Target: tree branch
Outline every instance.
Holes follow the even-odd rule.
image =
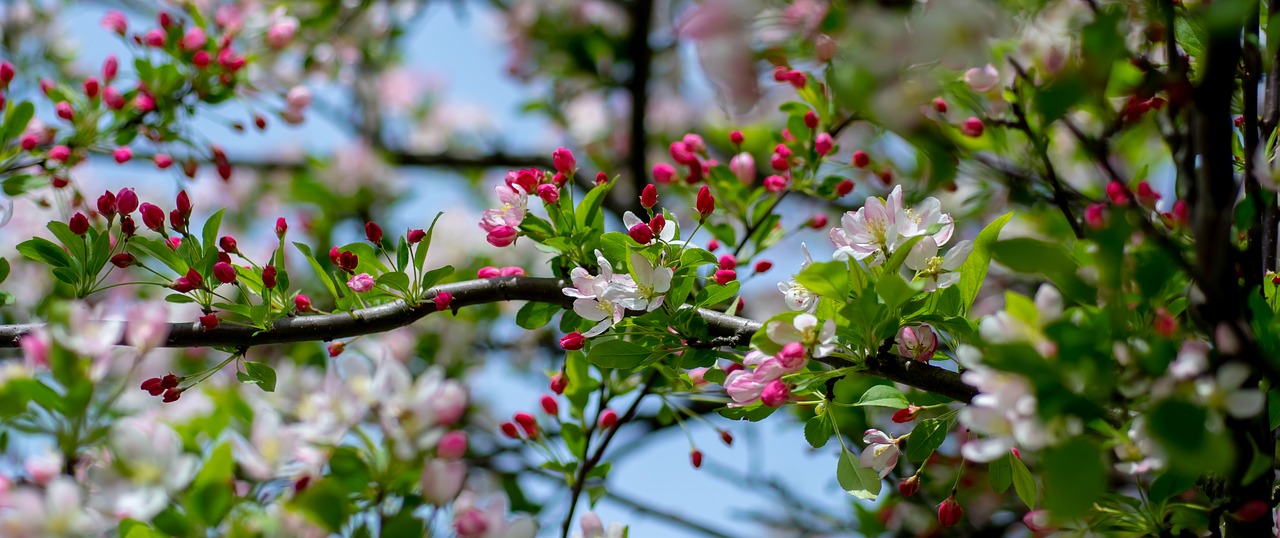
[[[295,342],[324,341],[384,332],[411,324],[436,310],[432,301],[413,306],[398,301],[346,313],[282,318],[274,322],[271,330],[259,332],[256,328],[226,323],[205,331],[197,322],[171,323],[168,337],[162,347],[254,346]],[[461,307],[505,301],[528,301],[570,306],[573,300],[563,294],[562,289],[572,285],[567,280],[535,277],[501,277],[437,285],[427,296],[444,291],[452,294],[451,308],[455,310]],[[961,381],[959,374],[928,364],[904,359],[883,350],[866,361],[864,374],[879,377],[967,403],[977,394],[977,390]],[[705,320],[716,343],[728,346],[744,346],[762,326],[762,322],[699,308],[697,313]],[[40,324],[0,325],[0,348],[16,348],[22,336],[38,328]],[[104,321],[100,323],[124,323],[117,321]]]

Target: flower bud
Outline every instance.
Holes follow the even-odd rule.
[[[154,231],[163,233],[165,222],[165,212],[160,208],[150,203],[142,203],[139,208],[142,216],[144,225],[148,228]]]
[[[274,289],[277,284],[277,279],[278,271],[274,265],[266,265],[262,271],[262,283],[266,289]]]
[[[837,184],[835,191],[838,197],[842,197],[852,192],[855,186],[854,181],[846,179]]]
[[[203,329],[207,330],[211,330],[215,328],[219,325],[219,319],[215,313],[211,313],[199,317],[199,322]]]
[[[1102,229],[1106,223],[1105,215],[1106,207],[1104,204],[1093,204],[1085,208],[1085,221],[1087,226],[1094,230]]]
[[[213,268],[213,274],[218,281],[225,284],[230,284],[235,282],[237,277],[236,271],[229,263],[223,262],[217,262]]]
[[[466,433],[462,431],[455,430],[447,433],[442,436],[437,446],[437,456],[443,458],[453,460],[461,459],[466,454],[468,443],[468,437]]]
[[[661,213],[656,213],[648,224],[648,226],[654,237],[659,237],[665,227],[666,221],[664,215]]]
[[[784,404],[789,400],[790,394],[790,389],[786,382],[779,379],[775,379],[765,386],[761,393],[760,399],[762,404],[769,407],[778,407]]]
[[[715,239],[708,240],[707,249],[708,251],[713,252],[717,250],[720,246],[719,242]]]
[[[20,139],[20,147],[25,151],[31,151],[39,145],[39,138],[36,134],[30,133],[26,133]]]
[[[530,414],[526,412],[516,412],[513,417],[514,422],[519,425],[526,435],[531,438],[536,438],[538,435],[538,426],[535,418]]]
[[[70,148],[64,145],[57,145],[50,149],[49,154],[49,159],[60,162],[64,162],[68,161],[71,155]]]
[[[366,239],[376,246],[381,246],[381,242],[383,238],[383,232],[379,225],[373,222],[369,222],[365,224]]]
[[[408,231],[406,238],[408,243],[412,244],[416,244],[422,241],[426,236],[426,232],[422,229],[413,229]]]
[[[543,395],[540,399],[540,404],[545,413],[552,416],[558,416],[558,403],[555,397],[551,395]]]
[[[730,282],[736,280],[737,276],[735,270],[723,269],[715,271],[714,280],[721,285],[726,285]]]
[[[803,121],[806,127],[810,129],[816,129],[819,123],[819,118],[814,110],[808,110],[803,117]]]
[[[720,430],[719,433],[722,440],[727,446],[732,446],[734,438],[732,434],[727,430]]]
[[[176,209],[183,215],[187,217],[191,215],[193,208],[189,196],[185,190],[181,190],[176,197]]]
[[[88,77],[82,83],[84,94],[90,99],[94,99],[99,95],[101,87],[100,83],[95,77]]]
[[[859,168],[863,168],[867,167],[870,163],[870,159],[867,153],[860,151],[855,151],[852,158],[851,162],[855,167]]]
[[[332,358],[341,355],[345,349],[345,343],[341,341],[335,341],[330,343],[327,347],[327,352],[328,356]]]
[[[313,311],[311,301],[307,295],[300,294],[294,298],[294,302],[296,310],[301,313],[304,312],[309,312]]]
[[[719,269],[725,269],[729,270],[736,269],[737,263],[736,257],[731,254],[725,254],[718,259],[718,263]]]
[[[664,163],[659,163],[654,166],[652,171],[654,179],[658,184],[669,184],[673,182],[675,174],[675,170],[671,165]]]
[[[814,143],[814,151],[820,156],[826,156],[834,149],[834,141],[830,134],[824,132],[818,134]]]
[[[501,272],[499,268],[491,266],[487,266],[478,270],[477,273],[478,278],[495,278],[501,276]]]
[[[703,453],[699,450],[693,449],[690,454],[691,465],[696,469],[701,467],[703,459]]]
[[[55,106],[55,112],[57,116],[65,120],[70,121],[74,120],[74,111],[72,106],[67,101],[60,101]]]
[[[821,229],[826,227],[828,223],[828,217],[823,214],[816,214],[810,219],[808,224],[811,228],[816,229]]]
[[[112,264],[118,268],[125,268],[133,265],[136,263],[136,259],[132,254],[126,253],[120,253],[113,256],[110,261]]]
[[[157,28],[149,31],[143,36],[143,42],[150,47],[159,48],[166,46],[167,36],[163,30]]]
[[[656,189],[656,185],[652,184],[647,184],[642,190],[640,197],[641,206],[647,209],[652,209],[656,204],[658,199]]]
[[[576,160],[571,151],[562,146],[553,152],[553,165],[558,172],[570,175],[576,170]]]
[[[108,84],[114,80],[118,73],[118,59],[114,54],[106,57],[103,63],[102,70],[102,74],[104,81]]]
[[[507,437],[513,439],[519,439],[520,435],[519,431],[514,423],[510,422],[503,422],[500,427],[503,434]]]
[[[181,395],[184,391],[180,389],[168,389],[164,392],[162,401],[165,403],[171,403],[176,401],[180,399]]]
[[[644,223],[637,223],[628,230],[628,234],[633,240],[642,245],[646,245],[652,242],[654,235],[650,227]]]
[[[89,222],[83,213],[77,212],[70,218],[69,223],[70,231],[76,235],[83,235],[89,230]]]
[[[555,394],[559,395],[564,393],[568,383],[566,376],[562,372],[558,372],[551,376],[549,387]]]
[[[1111,202],[1116,205],[1126,205],[1129,199],[1128,188],[1122,183],[1118,181],[1111,181],[1106,188],[1106,193]]]
[[[536,190],[539,197],[547,204],[554,204],[558,203],[560,194],[558,188],[552,184],[541,184]]]
[[[453,297],[451,293],[447,292],[438,292],[432,300],[437,311],[444,311],[449,309]]]
[[[698,192],[695,206],[700,216],[700,221],[705,221],[707,217],[713,213],[715,208],[715,200],[708,187],[704,184]]]
[[[121,232],[125,238],[133,236],[136,232],[136,226],[131,216],[125,214],[121,219]]]
[[[736,145],[741,145],[744,141],[744,137],[742,132],[735,130],[730,133],[729,136],[731,142]]]
[[[920,486],[919,480],[917,475],[913,475],[900,481],[898,487],[899,492],[905,497],[910,497],[918,493]]]
[[[487,242],[494,246],[499,248],[508,246],[514,243],[518,237],[519,233],[517,229],[510,226],[505,225],[496,227],[488,232],[486,238]]]
[[[759,260],[754,266],[754,273],[763,273],[769,271],[772,267],[772,262],[765,260]]]
[[[787,179],[778,175],[771,175],[766,177],[763,183],[766,191],[776,193],[785,190],[787,186]]]
[[[185,216],[179,211],[177,209],[170,211],[169,215],[170,225],[173,230],[180,232],[185,232],[187,228],[187,221]]]
[[[613,428],[618,424],[619,418],[616,412],[611,409],[604,409],[600,414],[597,421],[599,426],[602,430],[607,430]]]
[[[204,48],[207,40],[207,37],[203,29],[197,26],[193,26],[183,35],[182,44],[183,49],[189,52],[198,50]]]
[[[837,51],[837,46],[834,40],[829,36],[825,34],[818,34],[815,38],[814,42],[815,54],[815,58],[820,62],[829,62],[835,55]]]
[[[163,393],[166,389],[162,386],[162,382],[160,378],[154,377],[144,380],[140,386],[140,389],[147,392],[153,396],[158,396]]]
[[[790,84],[797,89],[803,89],[807,83],[807,77],[805,73],[797,70],[794,70],[789,73],[787,77]]]
[[[776,171],[783,172],[789,170],[790,164],[786,156],[781,155],[777,153],[773,153],[770,158],[770,166]]]
[[[283,217],[279,217],[276,222],[274,230],[278,238],[283,239],[286,234],[288,229],[288,225],[286,219]]]
[[[908,408],[899,410],[892,415],[891,420],[895,423],[908,423],[914,421],[920,408],[911,404]]]
[[[559,342],[562,348],[570,351],[583,349],[586,339],[581,332],[575,331],[562,337]]]
[[[948,109],[948,104],[943,98],[939,97],[933,100],[932,105],[933,109],[939,113],[946,113]]]
[[[979,118],[973,117],[965,119],[960,128],[962,134],[967,137],[976,138],[982,136],[985,128],[983,123]]]
[[[963,516],[963,510],[953,495],[942,502],[938,508],[938,520],[943,527],[951,527],[957,524]]]

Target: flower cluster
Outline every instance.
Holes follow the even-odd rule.
[[[954,283],[956,277],[948,273],[958,268],[968,254],[971,245],[967,242],[958,243],[945,258],[937,258],[938,248],[949,241],[954,231],[954,222],[951,216],[940,211],[940,202],[935,198],[927,198],[916,208],[905,207],[902,198],[902,187],[897,185],[886,199],[868,198],[863,207],[842,217],[840,227],[831,229],[829,235],[836,248],[834,258],[838,260],[850,259],[867,262],[868,266],[876,266],[885,262],[906,240],[919,236],[924,236],[911,251],[907,264],[933,288],[942,288]]]
[[[615,274],[611,264],[599,250],[595,254],[601,272],[593,277],[585,268],[574,268],[570,275],[574,287],[562,289],[565,295],[574,298],[573,309],[578,315],[597,324],[582,335],[588,337],[599,335],[613,325],[621,321],[627,310],[644,311],[653,311],[661,306],[666,293],[670,288],[673,271],[669,268],[651,261],[638,253],[632,253],[630,260],[633,274]]]

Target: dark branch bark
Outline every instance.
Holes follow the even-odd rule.
[[[259,332],[252,328],[225,323],[212,330],[203,330],[197,322],[170,324],[170,335],[162,347],[254,346],[295,342],[324,341],[384,332],[411,324],[436,310],[432,301],[414,307],[398,301],[348,313],[283,318],[276,321],[271,331]],[[506,301],[533,301],[569,306],[573,301],[562,293],[562,288],[571,286],[568,281],[554,278],[504,277],[444,284],[434,288],[434,292],[450,292],[453,296],[451,309],[475,305]],[[924,363],[908,361],[885,351],[867,360],[865,374],[887,379],[963,402],[969,402],[977,392],[975,388],[963,383],[957,373]],[[698,308],[698,313],[707,323],[716,343],[728,346],[744,346],[762,326],[761,322]],[[38,324],[0,325],[0,348],[15,348],[22,336],[38,328]]]
[[[649,42],[653,16],[654,2],[647,0],[633,0],[629,6],[632,29],[628,50],[632,65],[632,72],[626,86],[631,98],[631,108],[629,130],[629,143],[628,168],[632,187],[631,192],[622,191],[611,193],[613,199],[631,200],[619,204],[638,214],[644,214],[644,208],[639,204],[638,196],[646,181],[648,170],[646,155],[648,146],[647,113],[649,96],[648,87],[651,76],[653,51]]]

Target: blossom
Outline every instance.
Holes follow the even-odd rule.
[[[501,206],[497,208],[484,210],[479,226],[487,232],[491,232],[503,226],[514,228],[518,227],[523,220],[526,213],[529,193],[520,185],[515,183],[500,185],[495,188]]]
[[[120,517],[148,520],[158,514],[168,505],[170,496],[184,490],[195,474],[199,460],[196,456],[184,452],[181,439],[173,429],[161,422],[133,417],[121,419],[112,427],[108,440],[108,448],[113,456],[110,466],[91,469],[90,477],[100,488],[89,501],[102,511]]]
[[[970,86],[973,90],[980,93],[990,91],[999,85],[1000,81],[1000,74],[992,64],[988,64],[980,68],[976,67],[972,68],[965,72],[964,77],[964,82]]]
[[[421,480],[424,500],[436,506],[443,506],[453,501],[461,492],[467,473],[467,464],[461,461],[453,461],[442,459],[430,459],[424,463]]]
[[[626,211],[623,216],[623,223],[624,227],[630,230],[638,226],[642,226],[648,228],[650,233],[650,240],[641,244],[652,244],[653,240],[659,240],[664,243],[674,241],[676,230],[676,226],[665,226],[665,216],[663,219],[664,225],[658,230],[654,230],[650,224],[646,223],[631,211]],[[658,215],[653,218],[657,219]]]
[[[3,505],[0,509],[0,534],[10,538],[43,538],[51,536],[96,536],[106,531],[111,522],[106,521],[94,511],[86,509],[84,496],[79,485],[71,477],[59,476],[47,484],[42,493],[34,488],[20,487],[3,495]]]
[[[574,287],[561,290],[565,295],[574,298],[573,309],[575,313],[587,320],[598,322],[596,326],[584,333],[583,337],[590,337],[600,334],[613,324],[619,322],[624,316],[627,304],[638,304],[642,300],[647,307],[647,301],[640,296],[636,283],[630,275],[615,275],[611,265],[597,249],[596,254],[601,274],[592,277],[584,268],[579,267],[572,270],[570,276]]]
[[[799,283],[793,276],[790,280],[778,283],[778,290],[783,293],[784,301],[789,308],[794,311],[811,312],[818,302],[818,296]],[[810,266],[813,262],[806,245],[802,242],[801,247],[805,259],[800,266],[800,272]]]
[[[1238,362],[1229,362],[1219,367],[1214,377],[1199,377],[1195,382],[1196,393],[1201,402],[1224,410],[1232,417],[1242,419],[1254,416],[1261,412],[1265,406],[1266,401],[1264,393],[1256,388],[1256,385],[1245,385],[1250,373],[1248,365]]]
[[[137,348],[140,355],[158,347],[166,341],[169,332],[168,315],[168,309],[163,303],[151,301],[137,303],[130,310],[125,332],[125,342]]]
[[[361,273],[352,276],[347,282],[348,287],[353,291],[357,293],[362,293],[367,292],[373,289],[375,281],[368,273]]]
[[[830,229],[829,236],[837,248],[832,257],[837,260],[855,259],[860,260],[871,258],[869,265],[874,266],[884,262],[889,254],[898,244],[900,240],[897,222],[898,209],[901,205],[901,186],[894,189],[886,200],[882,200],[878,197],[868,198],[856,212],[846,212],[841,219],[841,227]]]
[[[981,362],[981,354],[977,349],[967,345],[961,345],[956,351],[956,360],[967,369],[960,375],[963,382],[977,388],[979,392],[967,406],[959,411],[959,421],[975,433],[983,434],[982,438],[972,439],[961,447],[961,454],[968,460],[978,462],[988,462],[1007,454],[1016,444],[1027,448],[1039,449],[1048,443],[1047,432],[1038,415],[1037,400],[1027,379],[1018,375],[991,369]]]
[[[507,521],[506,500],[500,497],[491,501],[483,508],[479,506],[474,493],[468,491],[459,495],[453,506],[454,516],[453,526],[459,538],[533,538],[537,531],[537,524],[532,518],[522,515]]]
[[[574,533],[573,538],[624,538],[627,534],[624,526],[617,522],[612,522],[606,530],[598,515],[594,512],[587,512],[581,517],[580,522],[582,533]]]
[[[925,282],[924,291],[932,291],[945,288],[957,283],[960,279],[960,275],[957,271],[963,264],[972,249],[972,241],[962,241],[951,248],[944,257],[938,256],[938,245],[933,236],[928,236],[919,241],[912,249],[906,258],[905,265],[916,272],[916,278],[923,278]]]
[[[796,316],[790,326],[780,321],[769,322],[766,329],[767,336],[776,343],[783,344],[798,342],[813,350],[813,357],[826,357],[835,351],[835,324],[833,320],[828,319],[818,329],[818,319],[811,314],[804,313]]]
[[[898,353],[904,357],[924,362],[928,362],[936,351],[938,346],[937,336],[929,325],[905,326],[900,329],[895,339],[898,349]]]
[[[863,441],[868,445],[860,456],[859,461],[862,466],[876,470],[882,479],[894,469],[901,453],[896,441],[880,430],[870,429],[864,433]]]
[[[954,227],[953,218],[948,214],[942,213],[941,204],[937,198],[929,197],[913,208],[904,206],[900,203],[895,204],[895,216],[896,230],[904,239],[928,234],[933,227],[938,226],[937,231],[931,235],[938,246],[945,245],[953,235]],[[901,185],[895,187],[893,192],[898,194],[897,201],[901,200]]]
[[[671,284],[674,271],[660,263],[651,262],[638,252],[633,252],[630,257],[630,262],[636,289],[637,297],[625,304],[627,308],[638,310],[653,311],[660,307]]]

